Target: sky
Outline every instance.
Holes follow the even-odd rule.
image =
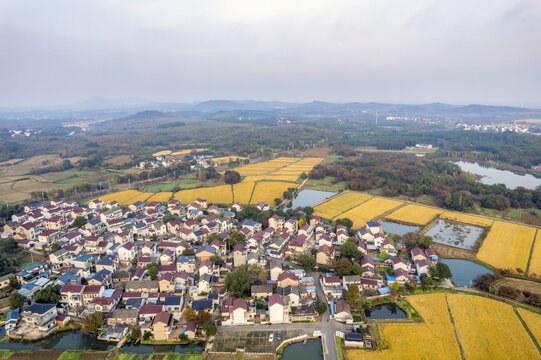
[[[110,98],[135,98],[159,102],[189,102],[213,99],[245,99],[302,102],[310,101],[420,103],[443,102],[455,104],[481,103],[485,104],[541,107],[541,0],[356,0],[350,1],[294,0],[215,0],[148,0],[64,0],[0,0],[0,107],[50,106],[76,103],[95,96]]]

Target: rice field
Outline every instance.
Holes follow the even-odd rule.
[[[494,220],[473,215],[466,214],[458,212],[448,211],[444,211],[440,216],[440,218],[473,225],[484,227],[488,227],[492,225]]]
[[[300,160],[299,158],[276,158],[268,161],[250,164],[243,166],[241,166],[234,169],[242,175],[264,175],[269,174],[273,172],[290,164]]]
[[[374,359],[460,359],[460,350],[454,334],[454,330],[450,318],[444,294],[430,294],[407,297],[408,301],[424,319],[424,323],[391,323],[378,325],[379,332],[382,338],[383,348],[375,351],[347,349],[347,356],[349,360]]]
[[[298,185],[294,183],[284,182],[258,182],[253,192],[252,197],[250,201],[251,204],[256,204],[261,201],[273,205],[275,198],[283,198],[283,192],[288,190],[288,188],[294,188]]]
[[[284,181],[295,182],[298,180],[298,176],[294,175],[278,175],[270,174],[268,175],[258,175],[260,176],[254,175],[246,176],[243,181],[243,182],[250,181],[252,182],[265,180],[274,181]]]
[[[137,190],[133,190],[129,189],[131,190],[126,190],[109,194],[100,197],[98,198],[106,203],[108,203],[113,201],[117,201],[120,205],[129,205],[134,203],[138,201],[142,201],[142,202],[146,201],[149,197],[153,195],[152,193],[141,192]]]
[[[165,150],[157,152],[156,152],[151,155],[155,157],[170,155],[173,152],[170,150]]]
[[[243,204],[248,204],[252,195],[252,192],[254,188],[255,182],[251,181],[247,181],[245,180],[241,182],[233,185],[234,197],[234,202],[239,202]]]
[[[395,211],[386,217],[388,219],[401,222],[414,224],[419,225],[425,225],[435,218],[437,216],[443,212],[443,210],[428,207],[419,205],[409,204]]]
[[[172,192],[158,192],[151,196],[147,201],[148,202],[154,201],[161,202],[166,202],[170,200],[172,195]]]
[[[517,269],[525,270],[529,258],[531,246],[534,239],[536,228],[527,226],[509,223],[499,221],[495,221],[491,229],[478,252],[477,257],[481,260],[495,267],[515,271]]]
[[[537,342],[541,344],[541,316],[530,311],[521,308],[517,308],[518,312],[526,324],[528,328],[536,340]]]
[[[343,212],[368,200],[373,197],[371,195],[355,192],[351,192],[347,191],[349,192],[344,192],[339,195],[328,200],[314,207],[315,213],[313,214],[330,220]]]
[[[455,330],[459,339],[466,359],[485,359],[489,358],[493,360],[502,359],[540,359],[540,354],[510,305],[482,297],[456,294],[457,295],[448,295],[448,302],[454,321]],[[537,321],[541,320],[539,315]]]
[[[375,197],[355,207],[340,215],[336,216],[336,218],[348,218],[353,221],[354,225],[352,227],[356,229],[364,226],[367,221],[370,221],[379,216],[403,204],[402,202],[394,200],[379,197]]]
[[[196,198],[206,199],[209,203],[222,204],[228,204],[232,203],[233,199],[233,194],[231,189],[231,185],[220,185],[220,186],[201,188],[182,190],[174,194],[174,198],[180,201],[184,205],[192,203]]]
[[[178,151],[171,153],[170,152],[171,156],[175,156],[186,155],[190,154],[195,151],[196,152],[200,152],[208,150],[207,148],[198,148],[196,149],[186,149]]]
[[[228,164],[230,160],[232,161],[236,161],[237,159],[241,161],[249,159],[247,157],[233,156],[227,156],[225,157],[218,157],[210,159],[211,160],[215,163],[215,164],[220,165]]]
[[[535,273],[537,277],[541,276],[541,231],[538,230],[536,236],[534,247],[534,248],[531,254],[530,265],[528,270],[528,274],[530,275]]]

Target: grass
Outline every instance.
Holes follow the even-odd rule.
[[[59,356],[57,360],[79,360],[82,354],[82,352],[76,351],[65,351]]]
[[[0,349],[0,358],[3,359],[7,359],[13,355],[14,353],[14,351],[6,349]]]
[[[309,179],[305,184],[304,188],[309,189],[327,191],[337,191],[346,190],[347,186],[345,182],[338,182],[335,177],[328,176],[323,179],[317,180],[313,179]]]
[[[342,345],[342,339],[340,337],[336,336],[336,344],[338,356],[339,360],[343,360]]]
[[[495,221],[491,229],[478,252],[477,256],[480,260],[498,268],[509,269],[516,272],[518,269],[525,270],[527,265],[533,240],[536,232],[536,228],[532,227],[508,223],[499,221]],[[533,260],[531,265],[534,269],[539,265]]]

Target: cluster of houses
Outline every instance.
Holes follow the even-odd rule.
[[[385,293],[393,282],[403,283],[428,271],[428,266],[438,259],[432,250],[412,249],[412,262],[398,256],[398,247],[382,233],[380,223],[370,222],[356,233],[357,248],[364,254],[361,260],[363,274],[340,277],[330,273],[320,279],[290,265],[288,261],[302,255],[314,255],[318,264],[330,266],[340,257],[340,247],[352,237],[345,226],[330,227],[316,217],[300,226],[296,218],[287,219],[277,215],[270,217],[266,226],[254,220],[237,221],[236,213],[244,208],[239,202],[224,208],[208,204],[206,200],[197,199],[187,206],[174,199],[166,203],[138,202],[122,208],[117,202],[106,203],[94,199],[85,208],[71,201],[54,200],[47,204],[39,203],[28,205],[4,226],[2,236],[14,238],[21,247],[34,249],[48,255],[47,260],[26,266],[14,275],[21,284],[19,294],[25,296],[31,305],[9,313],[8,336],[23,338],[32,331],[45,336],[71,320],[79,321],[93,313],[101,313],[105,321],[99,338],[118,342],[135,326],[143,333],[149,332],[154,340],[178,339],[182,333],[191,339],[205,334],[195,321],[183,319],[183,310],[190,308],[197,312],[207,312],[212,321],[225,326],[312,321],[316,317],[317,290],[320,285],[329,302],[332,314],[337,321],[350,322],[352,317],[349,305],[343,298],[349,286],[356,283],[363,292]],[[269,276],[264,281],[257,279],[251,288],[250,297],[236,298],[225,290],[225,277],[240,265],[256,265],[265,270]],[[61,295],[58,304],[33,303],[35,294],[48,286],[55,286]],[[232,231],[240,231],[247,241],[230,246],[227,240]],[[392,268],[394,275],[384,277],[376,270],[380,267]],[[87,223],[77,228],[71,225],[77,217],[84,217]],[[9,274],[0,279],[0,286],[9,287]],[[258,203],[258,210],[269,210],[269,204]],[[383,249],[389,255],[384,259],[377,257]],[[151,273],[150,268],[157,268],[157,274]]]

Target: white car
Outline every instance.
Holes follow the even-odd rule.
[[[272,343],[274,338],[274,334],[272,332],[269,336],[269,342]]]

